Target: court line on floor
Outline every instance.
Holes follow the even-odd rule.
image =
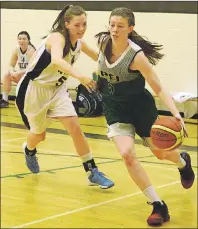
[[[82,167],[82,164],[79,165],[67,166],[59,168],[49,169],[44,170],[40,170],[39,174],[42,173],[50,173],[52,174],[56,172],[54,171],[59,171],[69,169],[79,168]],[[9,178],[24,178],[24,176],[31,175],[36,175],[31,172],[27,172],[25,173],[21,173],[10,175],[1,176],[0,178],[2,179]],[[107,160],[109,161],[97,162],[97,165],[101,164],[105,164],[109,163],[118,162],[115,160]]]
[[[39,152],[36,154],[41,155],[49,155],[50,157],[51,153],[50,155],[49,151],[55,154],[61,154],[58,156],[68,156],[77,157],[79,156],[74,153],[72,155],[69,151],[70,155],[66,154],[62,154],[64,153],[62,151],[50,150],[52,149],[48,150],[47,150],[40,148],[38,148],[39,151],[46,152],[46,154],[40,153]],[[122,161],[122,159],[120,158],[114,158],[100,157],[94,156],[94,158],[102,159],[111,160]],[[138,159],[142,159],[148,157],[155,157],[154,155],[150,154],[149,155],[143,156],[138,157]],[[5,144],[3,145],[11,146],[15,148],[20,148],[21,150],[21,146],[16,145],[12,144]],[[172,166],[173,164],[164,163],[160,163],[156,162],[158,164],[168,165]],[[197,156],[197,155],[193,155],[194,156],[198,157]],[[145,162],[147,161],[143,161],[141,162]],[[192,156],[192,155],[191,153],[190,156]],[[2,151],[3,153],[3,150]]]
[[[6,140],[1,141],[1,143],[4,143],[13,141],[17,140],[26,139],[28,137],[23,137],[19,138],[14,138]]]
[[[168,170],[177,171],[177,169],[175,168],[171,168],[163,167],[167,165],[176,166],[173,164],[166,164],[158,162],[142,161],[141,159],[145,158],[143,157],[139,157],[141,158],[138,158],[140,162],[145,163],[161,164],[162,165],[161,167],[159,166],[153,165],[143,164],[143,166],[148,167],[158,168]],[[66,169],[77,168],[81,167],[82,166],[80,163],[80,165],[57,168],[51,169],[41,170],[40,173],[53,173],[54,171],[58,171]],[[109,161],[99,162],[96,163],[98,164],[104,164],[116,162],[122,162],[122,159],[110,158],[93,157],[96,159],[104,159]],[[32,175],[31,171],[26,173],[22,173],[16,174],[11,175],[1,176],[1,179],[8,178],[16,177],[17,178],[23,178],[23,176],[30,175]],[[18,148],[20,147],[15,145],[9,144],[6,145],[11,146]],[[42,150],[45,152],[50,152],[47,150]],[[52,151],[57,153],[59,152],[57,151]],[[79,156],[73,155],[71,156],[75,156],[77,157]],[[198,167],[194,166],[192,166],[196,168]],[[70,156],[72,155],[68,155],[66,156]],[[46,153],[45,155],[47,155]]]
[[[94,139],[107,140],[105,141],[109,140],[107,136],[103,134],[92,133],[88,133],[84,132],[85,136],[89,139]],[[27,129],[24,125],[20,124],[13,123],[1,122],[1,125],[4,126],[12,128],[23,129]],[[59,134],[63,134],[68,136],[68,132],[65,129],[49,128],[47,129],[47,133]],[[182,145],[180,149],[183,150],[188,150],[197,152],[197,146],[194,146]],[[135,139],[135,144],[139,144],[138,145],[142,144],[142,140],[140,139]]]
[[[13,131],[8,130],[6,131],[2,131],[1,129],[1,136],[3,132],[3,134],[7,133],[11,133]],[[14,130],[14,132],[15,132],[15,131]]]
[[[120,196],[120,197],[105,201],[94,204],[79,208],[69,211],[68,211],[58,214],[51,216],[46,217],[36,220],[22,224],[17,226],[11,227],[12,228],[21,228],[35,224],[39,223],[53,219],[63,216],[70,215],[79,212],[89,209],[93,208],[107,204],[121,200],[126,199],[130,197],[142,194],[142,192],[140,191],[134,193],[122,196]],[[163,185],[157,186],[156,189],[159,189],[167,187],[181,183],[179,182],[181,181],[177,181],[169,183]]]

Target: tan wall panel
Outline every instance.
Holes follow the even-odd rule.
[[[136,25],[135,30],[140,34],[149,38],[150,41],[165,45],[163,51],[166,55],[155,68],[161,80],[171,92],[176,92],[181,91],[190,92],[196,95],[197,91],[197,15],[193,14],[182,14],[160,13],[135,13],[136,19]],[[21,30],[27,30],[30,34],[32,42],[36,47],[41,40],[41,37],[47,34],[59,11],[53,10],[37,10],[3,9],[1,11],[1,79],[7,68],[10,56],[13,49],[17,44],[16,37]],[[85,40],[96,49],[95,40],[93,36],[97,33],[105,29],[108,24],[108,19],[110,12],[104,12],[90,11],[88,14],[88,28],[85,36]],[[82,55],[76,65],[83,73],[90,74],[95,69],[96,65],[92,60],[84,55]],[[69,85],[74,88],[78,83],[76,80],[70,80]]]

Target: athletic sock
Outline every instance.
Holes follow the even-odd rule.
[[[163,204],[163,203],[157,194],[153,186],[150,186],[143,191],[144,195],[148,197],[148,198],[151,202],[152,203],[156,201],[160,202],[162,206]]]
[[[8,101],[8,94],[10,93],[6,92],[2,92],[2,99],[6,101]]]
[[[88,176],[90,175],[90,171],[94,168],[98,168],[97,167],[95,164],[95,162],[93,158],[91,153],[88,153],[88,154],[81,156],[81,159],[83,163],[84,168]]]
[[[36,154],[37,151],[36,148],[32,149],[27,148],[27,147],[26,145],[25,150],[26,155],[32,156]]]
[[[186,166],[186,162],[181,156],[180,154],[179,162],[177,163],[176,164],[179,169],[181,169],[185,167]]]

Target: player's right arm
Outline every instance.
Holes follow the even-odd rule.
[[[71,65],[63,59],[63,50],[65,46],[65,39],[63,35],[57,32],[56,33],[52,33],[52,34],[49,38],[46,45],[49,49],[51,53],[51,61],[52,65],[57,66],[59,70],[64,72],[69,75],[81,81],[81,83],[87,86],[90,86],[90,88],[94,87],[95,82],[93,80],[91,76],[85,76],[81,74]]]
[[[16,47],[12,53],[9,64],[9,66],[8,70],[11,76],[14,74],[14,69],[16,65],[18,58],[17,49]]]
[[[145,79],[151,87],[155,93],[163,102],[169,109],[173,116],[180,120],[180,121],[186,131],[184,122],[176,106],[170,94],[162,85],[157,75],[153,69],[147,58],[144,54],[143,52],[139,52],[135,57],[130,67],[131,70],[139,70]]]

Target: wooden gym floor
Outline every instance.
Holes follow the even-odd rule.
[[[24,158],[21,146],[25,140],[28,132],[25,128],[17,111],[13,102],[8,109],[1,109],[1,228],[149,228],[145,221],[152,210],[152,206],[147,205],[147,200],[131,180],[119,155],[112,142],[106,139],[106,127],[104,118],[81,118],[80,121],[83,130],[86,134],[96,162],[100,170],[109,176],[115,183],[115,187],[107,190],[103,190],[98,187],[91,187],[87,185],[87,179],[80,160],[77,156],[71,139],[63,129],[60,123],[55,121],[50,127],[48,131],[46,141],[40,144],[38,148],[38,156],[41,169],[40,173],[36,175],[30,173],[26,167],[24,162]],[[192,189],[186,190],[182,188],[178,171],[174,165],[167,161],[160,161],[153,156],[149,149],[141,145],[141,140],[137,137],[136,143],[137,154],[144,167],[162,199],[168,204],[171,217],[171,221],[163,225],[164,228],[197,228],[197,178]],[[194,170],[197,175],[197,124],[195,120],[195,124],[187,124],[189,138],[186,138],[180,150],[186,150],[190,153]]]

